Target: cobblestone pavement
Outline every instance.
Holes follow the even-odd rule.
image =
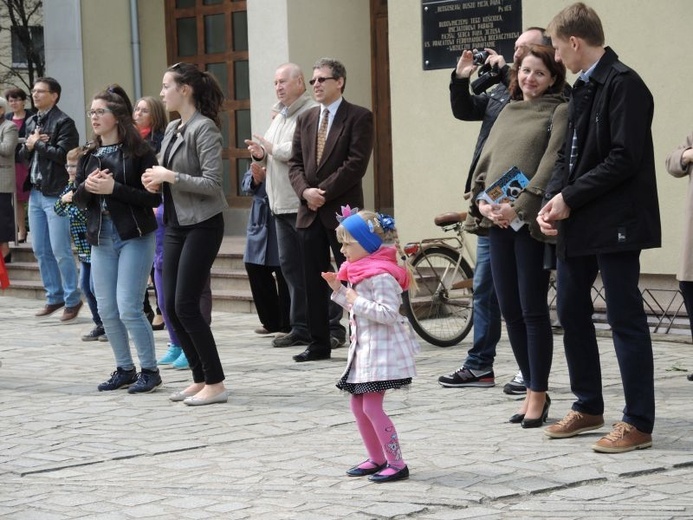
[[[254,315],[215,313],[213,326],[232,393],[228,404],[193,408],[168,401],[168,394],[187,385],[189,372],[163,369],[164,386],[156,393],[133,396],[124,391],[100,393],[95,388],[114,368],[109,344],[80,342],[79,336],[91,328],[86,309],[72,324],[61,324],[57,315],[39,320],[33,317],[41,302],[0,296],[0,517],[4,519],[317,519],[502,519],[507,518],[588,519],[693,519],[693,383],[686,380],[684,369],[693,369],[693,347],[688,343],[655,340],[655,359],[658,414],[652,449],[617,455],[596,454],[589,447],[606,429],[565,440],[549,440],[539,429],[525,430],[506,421],[517,408],[517,398],[502,394],[502,387],[517,371],[506,337],[498,347],[495,389],[444,389],[437,384],[437,377],[458,368],[469,344],[444,349],[424,344],[418,362],[419,375],[409,391],[390,392],[385,403],[399,431],[404,456],[411,470],[410,480],[380,485],[344,476],[344,470],[365,458],[345,396],[334,387],[346,360],[346,349],[335,350],[330,361],[296,364],[290,358],[302,347],[278,349],[252,331],[258,324]],[[620,419],[623,397],[610,339],[601,337],[607,425]],[[560,338],[556,336],[550,421],[561,418],[572,403]],[[159,354],[166,348],[166,332],[155,332]]]

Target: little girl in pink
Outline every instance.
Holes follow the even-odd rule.
[[[410,472],[403,458],[395,426],[382,407],[386,390],[405,387],[410,384],[416,374],[414,358],[419,349],[415,335],[406,318],[400,314],[401,293],[409,288],[412,278],[410,272],[398,263],[397,234],[392,217],[368,211],[351,210],[348,206],[342,208],[342,216],[337,216],[341,223],[336,232],[346,259],[338,273],[327,272],[321,274],[333,290],[332,299],[349,311],[351,334],[347,365],[337,387],[351,394],[351,409],[368,455],[368,459],[346,471],[347,475],[355,477],[370,475],[369,480],[378,483],[407,479]],[[343,286],[341,281],[348,281],[348,287]]]

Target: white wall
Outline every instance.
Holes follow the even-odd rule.
[[[54,78],[61,84],[62,92],[59,104],[60,109],[74,119],[80,136],[80,142],[84,142],[86,134],[84,111],[85,107],[84,78],[82,56],[82,33],[80,0],[52,0],[43,2],[44,18],[44,33],[46,68],[46,75]]]

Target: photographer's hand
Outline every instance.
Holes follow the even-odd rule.
[[[507,64],[502,54],[498,54],[495,50],[488,48],[484,49],[490,54],[485,63],[493,68],[498,67],[496,68],[501,69]]]
[[[465,50],[462,54],[458,60],[455,73],[458,79],[469,78],[473,72],[478,68],[473,62],[473,54],[471,50]]]

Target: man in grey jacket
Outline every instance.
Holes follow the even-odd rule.
[[[310,340],[307,324],[305,283],[302,266],[300,262],[299,238],[296,229],[296,218],[300,202],[290,183],[288,175],[289,168],[288,161],[292,154],[292,141],[298,116],[306,110],[317,105],[306,90],[303,72],[297,64],[287,63],[278,67],[274,79],[275,92],[278,100],[271,110],[276,114],[264,136],[253,135],[254,140],[245,140],[253,159],[251,168],[255,176],[264,178],[270,207],[276,226],[280,267],[288,286],[291,300],[290,319],[291,331],[285,336],[273,339],[273,347],[286,347],[298,345],[307,345]]]

